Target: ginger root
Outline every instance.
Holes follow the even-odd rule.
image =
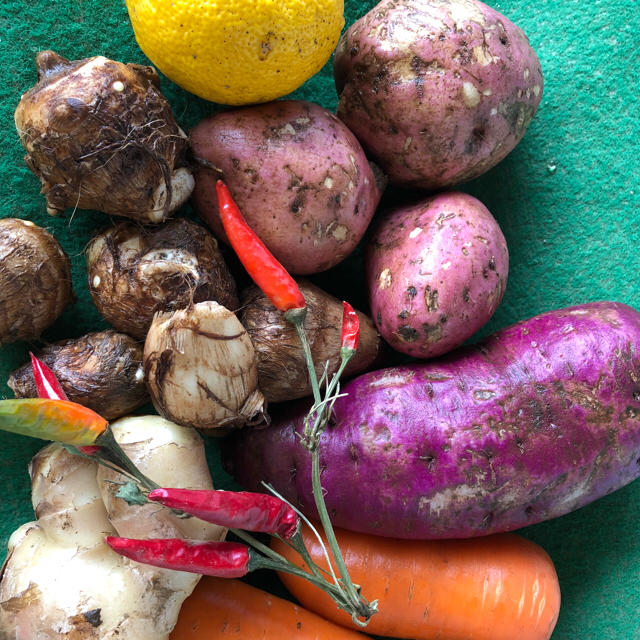
[[[161,569],[133,562],[113,552],[104,541],[106,535],[131,535],[180,537],[196,532],[200,539],[222,539],[225,529],[194,519],[180,520],[156,505],[141,508],[137,518],[120,517],[121,512],[137,509],[112,496],[110,483],[106,482],[94,461],[71,454],[60,445],[52,444],[40,451],[31,462],[32,500],[37,520],[23,525],[10,537],[8,557],[0,576],[0,640],[166,640],[175,624],[182,603],[200,579],[196,574]],[[144,471],[160,484],[178,483],[178,473],[199,488],[212,488],[205,460],[202,441],[192,430],[175,425],[155,416],[128,418],[113,425],[116,439],[122,439],[121,446],[137,459]],[[105,507],[101,493],[108,498],[109,508]]]

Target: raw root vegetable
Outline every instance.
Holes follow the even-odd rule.
[[[279,402],[309,396],[312,390],[301,344],[295,329],[256,286],[251,286],[241,293],[240,321],[247,330],[258,357],[258,378],[260,388],[268,402]],[[342,314],[342,305],[338,300],[307,281],[302,279],[297,281],[306,302],[307,312],[304,323],[317,373],[320,377],[327,362],[330,376],[336,372],[340,363],[340,337]],[[380,339],[371,320],[361,313],[357,312],[360,323],[360,342],[357,350],[349,362],[344,372],[345,376],[354,375],[370,367],[378,356],[380,345]]]
[[[553,562],[541,547],[519,536],[511,534],[500,534],[471,540],[415,541],[396,540],[338,530],[336,534],[352,577],[361,587],[365,595],[379,594],[379,612],[371,620],[366,632],[378,635],[421,640],[457,640],[469,638],[476,640],[549,640],[556,623],[560,606],[560,588]],[[302,605],[326,619],[348,627],[353,627],[350,617],[337,609],[331,600],[303,579],[280,572],[280,577],[287,588]],[[313,560],[327,570],[322,546],[305,526],[303,538]],[[284,542],[273,538],[271,547],[292,562],[302,566],[297,554]]]
[[[137,469],[160,486],[170,486],[188,489],[212,490],[213,486],[208,468],[203,441],[193,429],[175,424],[157,416],[133,416],[120,419],[110,426],[116,440]],[[225,528],[194,518],[183,518],[168,509],[160,509],[155,504],[131,505],[116,495],[127,478],[113,470],[101,465],[96,472],[101,494],[111,522],[121,536],[133,538],[171,537],[200,540],[221,540],[227,532]]]
[[[334,75],[339,98],[337,114],[355,134],[365,149],[388,175],[391,183],[416,188],[438,189],[479,176],[502,160],[520,141],[535,113],[542,96],[543,82],[540,64],[524,33],[504,16],[477,0],[383,0],[342,34],[334,60]]]
[[[247,332],[233,313],[215,302],[202,302],[172,313],[156,314],[146,339],[144,351],[144,372],[153,403],[159,413],[174,422],[207,431],[253,423],[264,418],[264,398],[258,388],[257,361],[254,349]]]
[[[370,306],[378,331],[395,350],[419,358],[441,355],[462,344],[489,320],[502,300],[508,276],[508,249],[501,229],[489,211],[480,201],[464,193],[446,192],[421,201],[413,205],[396,208],[380,219],[369,237],[366,248],[366,275]]]
[[[204,577],[183,605],[175,628],[169,640],[210,640],[229,637],[235,640],[281,640],[286,637],[298,640],[363,640],[366,636],[340,627],[292,603],[237,580]]]
[[[190,196],[195,181],[184,159],[188,145],[186,136],[175,121],[168,103],[160,92],[158,74],[152,67],[116,62],[101,56],[71,62],[52,51],[42,51],[37,56],[38,83],[23,95],[15,113],[15,123],[22,144],[27,151],[26,164],[41,181],[49,214],[57,215],[69,207],[93,209],[146,222],[157,223],[165,219]]]
[[[69,259],[53,236],[30,221],[10,218],[0,219],[0,344],[24,340],[39,339],[40,333],[54,322],[73,298]]]
[[[175,219],[156,227],[146,229],[131,223],[121,223],[102,232],[93,239],[86,252],[89,289],[94,303],[104,318],[119,330],[141,339],[145,338],[156,312],[174,311],[202,301],[213,300],[232,310],[238,309],[238,301],[235,284],[213,236],[203,227],[185,219]]]
[[[481,343],[430,363],[391,368],[363,375],[344,386],[333,408],[333,424],[321,440],[322,481],[327,507],[336,527],[397,538],[462,538],[515,529],[568,513],[633,481],[640,473],[640,313],[620,303],[600,302],[549,312],[501,330]],[[238,434],[226,447],[227,468],[247,489],[258,490],[262,481],[271,483],[281,495],[313,516],[310,461],[299,445],[309,401],[272,413],[273,423],[269,429]]]
[[[5,637],[17,640],[58,640],[62,637],[108,640],[166,640],[174,626],[183,600],[190,594],[199,579],[198,575],[143,566],[115,554],[104,541],[105,535],[156,535],[160,532],[177,537],[196,535],[201,539],[217,540],[224,535],[224,529],[195,519],[181,520],[164,509],[152,508],[134,518],[123,499],[106,507],[100,495],[106,491],[109,500],[111,485],[105,483],[96,462],[73,455],[58,445],[50,445],[37,455],[30,466],[33,505],[38,520],[21,526],[10,538],[8,559],[3,569],[0,584],[0,628]],[[115,433],[130,454],[136,453],[148,473],[162,472],[153,477],[178,482],[177,476],[199,488],[211,488],[202,441],[190,430],[173,425],[155,416],[126,419],[113,425]]]
[[[149,401],[142,366],[142,345],[132,338],[112,330],[88,334],[80,338],[61,341],[47,346],[36,355],[52,370],[69,400],[90,408],[109,421],[129,413]],[[12,373],[8,384],[18,398],[38,397],[31,363],[27,363]]]
[[[328,269],[344,259],[355,247],[365,232],[380,199],[385,182],[378,170],[374,172],[356,138],[334,115],[317,105],[302,101],[278,101],[267,104],[217,113],[198,124],[189,134],[193,151],[200,165],[195,171],[196,181],[193,199],[196,210],[221,240],[225,238],[214,187],[219,178],[224,180],[250,225],[280,263],[291,273],[310,274]]]

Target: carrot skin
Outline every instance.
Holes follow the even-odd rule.
[[[396,540],[336,529],[336,534],[352,579],[361,586],[363,595],[369,600],[379,599],[379,611],[371,619],[365,631],[377,635],[418,640],[548,640],[556,624],[560,605],[560,592],[557,575],[551,559],[540,546],[515,534],[501,534],[465,540],[416,541]],[[327,619],[347,627],[354,627],[350,617],[343,612],[322,592],[306,581],[287,574],[279,574],[287,588],[302,605]],[[306,527],[303,536],[312,558],[321,566],[326,567],[319,544]],[[299,566],[304,566],[298,555],[279,540],[273,539],[272,548]]]
[[[365,640],[367,636],[343,628],[323,619],[301,607],[237,580],[203,577],[190,597],[186,599],[181,609],[177,624],[169,640],[214,640],[228,638],[235,640],[288,640],[292,638],[299,640]]]

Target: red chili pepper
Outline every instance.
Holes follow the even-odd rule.
[[[225,578],[236,578],[244,576],[251,570],[249,564],[251,557],[249,548],[243,544],[231,542],[196,542],[180,539],[157,539],[143,540],[108,536],[105,541],[116,552],[135,561],[163,568]]]
[[[162,488],[151,491],[148,495],[148,499],[162,504],[167,507],[180,510],[206,521],[226,527],[266,533],[275,533],[286,539],[294,535],[298,529],[299,519],[295,511],[281,499],[260,493],[213,490],[193,490],[174,488]]]
[[[270,252],[247,223],[225,184],[219,179],[216,186],[220,215],[228,240],[248,273],[277,309],[283,312],[306,307],[306,302],[297,284],[284,268]]]
[[[343,300],[343,314],[341,336],[341,355],[352,355],[356,350],[358,345],[360,332],[360,322],[357,314],[351,305],[347,302]]]
[[[69,400],[56,376],[50,368],[43,362],[37,358],[34,354],[30,352],[31,361],[33,374],[37,392],[39,398],[45,398],[57,400]]]
[[[30,352],[31,361],[33,374],[37,392],[39,398],[58,400],[69,400],[59,381],[51,369],[42,361]],[[92,444],[87,446],[79,446],[78,449],[86,455],[94,455],[101,447]]]

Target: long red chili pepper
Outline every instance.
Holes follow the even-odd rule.
[[[44,398],[56,400],[69,400],[59,381],[53,372],[44,362],[39,359],[32,353],[30,353],[33,374],[37,392],[39,398]],[[100,447],[95,445],[90,445],[86,446],[79,446],[78,449],[86,455],[93,455],[98,451]]]
[[[174,488],[162,488],[151,491],[147,496],[149,500],[158,502],[169,508],[176,509],[195,516],[203,520],[226,527],[256,532],[275,533],[286,539],[294,535],[298,529],[299,519],[295,511],[283,501],[275,497],[259,493],[211,490],[193,490]]]
[[[343,313],[341,335],[341,355],[343,350],[348,353],[344,355],[352,355],[356,350],[358,346],[360,331],[360,322],[357,314],[351,305],[347,302],[343,300]]]
[[[116,552],[135,561],[164,568],[226,578],[236,578],[244,576],[251,570],[249,564],[251,555],[248,547],[240,543],[228,542],[196,542],[180,539],[157,539],[143,540],[108,536],[105,542]]]
[[[220,215],[228,240],[248,273],[277,309],[283,312],[306,307],[306,302],[297,284],[284,268],[270,252],[247,223],[225,184],[219,179],[216,186]]]

